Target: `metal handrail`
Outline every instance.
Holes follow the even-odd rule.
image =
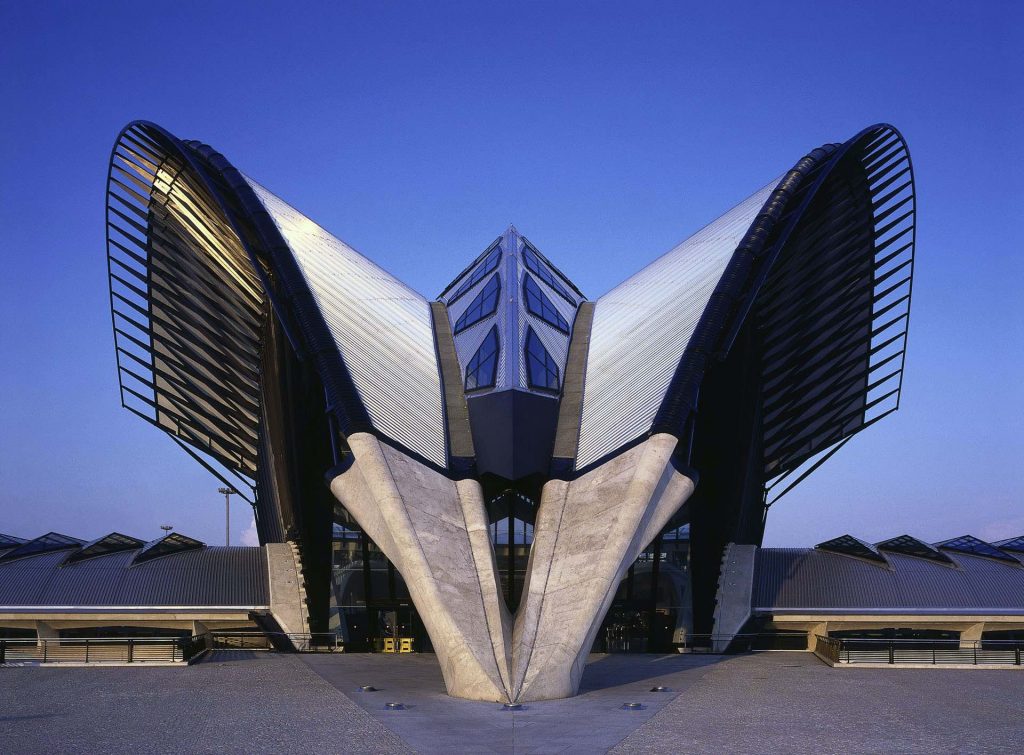
[[[14,663],[120,663],[181,662],[187,659],[185,639],[176,637],[63,637],[59,638],[0,638],[0,665]]]
[[[890,665],[901,664],[946,665],[974,665],[985,664],[1021,666],[1024,640],[1010,640],[982,639],[978,640],[938,639],[834,638],[816,635],[814,652],[832,663],[850,664],[881,663]]]

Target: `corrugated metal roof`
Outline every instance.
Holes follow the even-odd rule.
[[[1005,613],[1024,614],[1024,567],[983,557],[958,553],[950,554],[952,565],[894,552],[886,553],[890,568],[845,555],[812,549],[765,548],[757,553],[752,603],[755,610],[779,612],[918,613]]]
[[[596,302],[587,363],[577,464],[580,469],[649,431],[681,357],[712,294],[735,250],[777,184],[777,179],[595,301]]]
[[[385,435],[442,467],[447,464],[442,393],[429,304],[426,299],[257,183],[246,178],[288,244],[314,296],[374,427]]]
[[[111,607],[262,607],[270,604],[265,550],[261,548],[209,546],[163,556],[140,563],[133,563],[138,550],[123,551],[69,563],[67,551],[45,553],[0,564],[0,607]]]

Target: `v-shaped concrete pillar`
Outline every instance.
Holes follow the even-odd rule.
[[[438,657],[449,695],[478,700],[509,701],[510,616],[501,594],[480,484],[473,480],[453,481],[367,434],[358,432],[347,438],[355,463],[331,482],[332,492],[402,574]]]
[[[674,468],[671,457],[677,441],[672,435],[655,435],[572,482],[550,481],[543,487],[523,594],[514,627],[501,593],[480,485],[473,480],[453,481],[370,436],[360,433],[347,438],[355,462],[330,483],[333,493],[402,573],[437,654],[449,694],[474,700],[543,700],[575,695],[586,658],[625,571],[692,493],[694,482]]]
[[[568,697],[576,694],[586,659],[623,576],[634,561],[693,492],[695,482],[676,470],[671,461],[677,438],[659,433],[571,482],[552,480],[543,486],[523,595],[516,617],[513,636],[512,698],[526,701]]]

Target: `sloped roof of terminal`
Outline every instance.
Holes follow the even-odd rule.
[[[180,608],[184,607],[261,608],[270,604],[265,551],[261,548],[211,546],[175,532],[149,543],[117,532],[89,541],[49,532],[39,538],[18,542],[20,538],[10,538],[16,545],[0,552],[0,611],[52,610],[58,608]]]
[[[932,545],[906,535],[871,545],[847,534],[811,548],[764,548],[757,550],[752,600],[754,611],[777,613],[810,613],[1001,614],[1024,615],[1024,553],[1006,545],[1020,541],[1020,537],[992,544],[971,536],[963,536]]]

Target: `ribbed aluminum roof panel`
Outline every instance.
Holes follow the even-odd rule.
[[[861,611],[922,613],[932,611],[948,613],[977,611],[1024,612],[1024,570],[1021,566],[982,557],[953,553],[953,566],[898,553],[886,553],[891,569],[840,554],[811,549],[766,548],[758,550],[752,607],[766,611]]]
[[[587,364],[577,460],[577,469],[586,466],[646,433],[650,428],[681,357],[729,260],[779,180],[775,180],[596,301]]]
[[[251,179],[246,178],[286,240],[308,283],[375,429],[441,467],[447,464],[442,394],[429,305],[426,299]]]
[[[207,547],[171,554],[138,564],[132,564],[137,551],[124,551],[67,564],[65,552],[48,553],[0,564],[0,606],[36,607],[77,606],[103,607],[158,606],[196,607],[213,606],[261,607],[269,604],[266,554],[263,548],[233,547]]]

